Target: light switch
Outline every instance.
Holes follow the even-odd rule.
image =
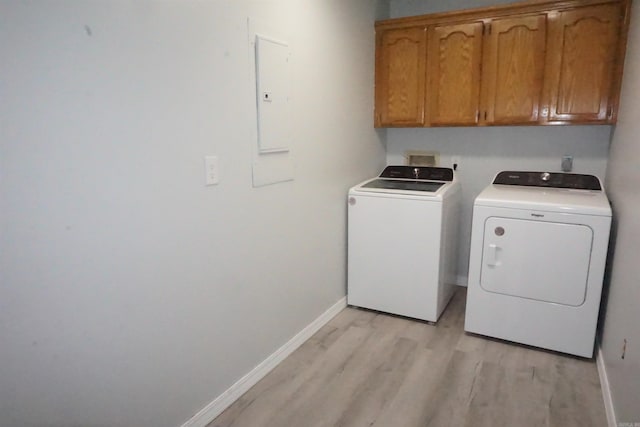
[[[219,171],[218,156],[205,156],[205,182],[207,186],[211,185],[215,185],[219,183]]]

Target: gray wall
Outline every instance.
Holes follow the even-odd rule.
[[[350,186],[377,173],[385,163],[384,133],[373,130],[374,21],[377,3],[371,0],[171,1],[130,0],[93,2],[65,0],[34,2],[0,1],[0,308],[0,426],[138,426],[176,426],[182,424],[345,295],[346,192]],[[295,181],[261,188],[252,188],[253,117],[246,18],[254,17],[288,35],[291,47],[292,151],[295,161]],[[222,181],[215,187],[204,187],[204,155],[219,155]]]
[[[632,7],[631,25],[628,42],[619,119],[613,135],[607,178],[609,195],[612,202],[617,231],[609,288],[608,301],[601,345],[618,423],[640,424],[640,278],[639,254],[640,250],[640,145],[639,141],[640,129],[640,103],[637,98],[640,91],[640,24],[640,9],[635,2]],[[626,338],[626,355],[622,360],[622,350]]]
[[[463,194],[459,246],[458,283],[465,286],[467,280],[472,208],[474,199],[485,186],[489,184],[496,173],[502,170],[533,170],[560,171],[562,155],[574,155],[574,172],[594,174],[605,180],[611,126],[543,126],[533,127],[438,128],[414,129],[387,129],[387,163],[391,164],[404,162],[404,154],[406,150],[434,151],[440,153],[441,166],[451,166],[451,156],[457,156],[461,159],[458,176],[461,180]],[[390,0],[390,17],[399,17],[499,4],[507,1],[471,0],[453,0],[445,2],[433,2],[422,0]]]

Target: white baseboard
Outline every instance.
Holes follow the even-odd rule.
[[[289,355],[299,347],[323,326],[327,323],[344,308],[346,307],[346,297],[343,297],[331,307],[286,343],[210,403],[180,427],[204,427],[212,421],[228,407],[272,370]]]
[[[600,346],[598,344],[596,358],[597,368],[599,376],[602,392],[607,420],[608,427],[617,427],[617,423],[612,397],[610,392],[610,388],[602,351]]]
[[[465,276],[458,275],[457,277],[457,281],[456,285],[464,287],[467,287],[468,283],[468,278],[465,274]]]

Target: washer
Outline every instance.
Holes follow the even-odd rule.
[[[379,177],[366,181],[350,189],[348,199],[348,304],[428,321],[436,322],[453,294],[456,275],[457,253],[457,236],[460,196],[460,187],[451,168],[400,166],[387,166]]]
[[[599,179],[591,175],[538,172],[518,172],[506,171],[499,173],[491,184],[475,200],[473,216],[465,325],[466,331],[589,358],[593,356],[595,337],[611,223],[611,207]]]

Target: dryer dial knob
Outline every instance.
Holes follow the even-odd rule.
[[[549,181],[551,177],[551,174],[549,172],[545,172],[540,175],[540,179],[545,182]]]

